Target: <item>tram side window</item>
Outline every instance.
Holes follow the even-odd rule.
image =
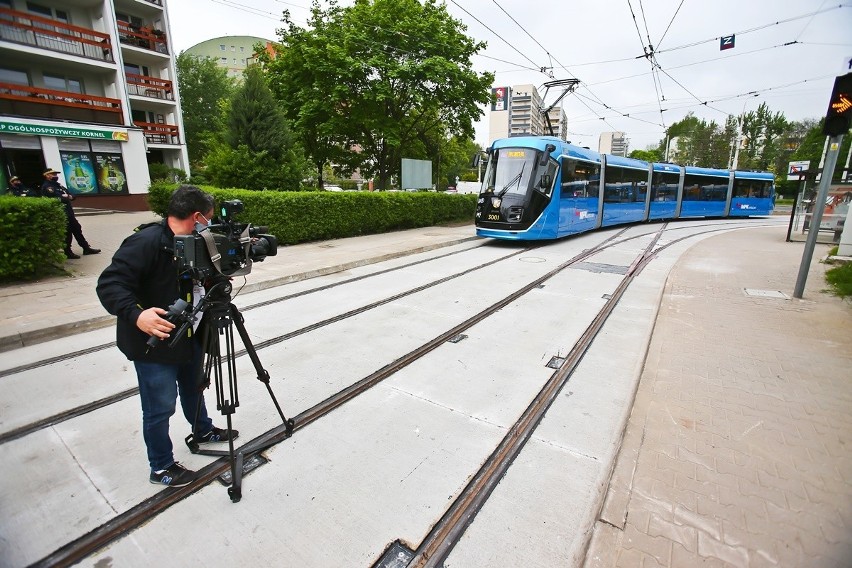
[[[577,198],[598,197],[599,193],[600,179],[600,165],[588,162],[584,162],[572,159],[564,159],[562,166],[561,197],[568,198],[572,197]]]
[[[610,203],[616,203],[644,201],[645,199],[647,180],[647,171],[621,167],[617,166],[607,166],[605,173],[605,190],[604,201]]]
[[[684,184],[683,201],[726,201],[728,182],[722,178],[711,176],[692,174],[686,174]]]
[[[679,173],[673,172],[654,172],[652,180],[652,191],[651,200],[657,202],[676,201],[679,182]]]
[[[765,198],[769,197],[770,192],[771,182],[762,180],[753,180],[737,178],[734,183],[733,197],[742,197]]]

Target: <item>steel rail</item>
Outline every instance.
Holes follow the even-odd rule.
[[[485,319],[563,270],[611,246],[614,239],[624,233],[625,228],[594,247],[583,251],[546,274],[495,303],[463,322],[334,395],[293,417],[292,433],[288,433],[286,424],[281,424],[241,446],[236,452],[243,454],[246,461],[261,450],[282,442],[303,428],[334,410],[435,349],[451,337]],[[231,468],[227,458],[222,457],[197,472],[197,479],[186,487],[165,489],[105,523],[61,547],[42,559],[32,564],[30,568],[66,567],[75,564],[184,499],[200,490]]]

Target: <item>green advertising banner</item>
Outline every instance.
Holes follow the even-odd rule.
[[[96,193],[97,188],[94,167],[90,154],[86,153],[75,153],[61,152],[60,155],[67,188],[71,193],[76,195]]]
[[[100,130],[84,128],[78,128],[59,126],[48,126],[35,124],[13,123],[0,121],[0,133],[9,133],[52,136],[59,137],[70,137],[107,140],[112,140],[124,142],[128,140],[128,134],[126,130]]]

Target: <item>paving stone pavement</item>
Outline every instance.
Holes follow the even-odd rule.
[[[852,314],[852,304],[823,292],[826,266],[813,259],[803,300],[790,299],[803,249],[801,243],[785,243],[777,228],[725,234],[700,242],[678,262],[669,277],[632,412],[602,511],[596,524],[585,562],[586,568],[723,566],[852,567]],[[788,298],[749,295],[745,290],[783,292]]]

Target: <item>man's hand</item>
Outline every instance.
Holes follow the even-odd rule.
[[[136,322],[136,326],[146,334],[160,338],[161,340],[169,338],[169,333],[175,328],[174,324],[161,317],[169,312],[159,307],[153,307],[143,311],[139,316]]]

